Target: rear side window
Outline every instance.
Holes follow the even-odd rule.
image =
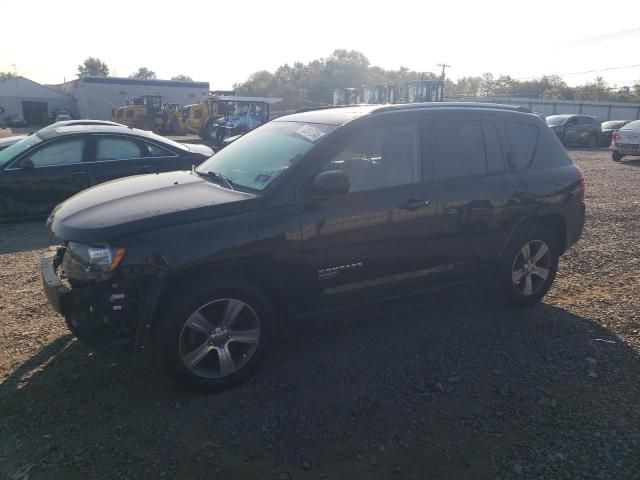
[[[511,148],[511,158],[512,166],[515,170],[526,168],[530,163],[536,148],[539,132],[538,127],[529,124],[521,123],[506,123],[506,129],[509,137]]]
[[[486,160],[482,125],[481,121],[465,120],[445,120],[435,124],[434,130],[435,138],[435,145],[434,150],[436,159],[434,167],[436,179],[442,180],[486,174]]]
[[[129,159],[138,158],[144,156],[138,143],[135,141],[123,138],[113,138],[105,137],[103,138],[99,138],[97,143],[96,160],[102,161],[107,160]]]

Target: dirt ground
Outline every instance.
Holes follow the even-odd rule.
[[[219,395],[194,395],[175,388],[156,372],[147,357],[114,358],[94,352],[75,341],[43,298],[38,262],[49,242],[42,222],[0,227],[0,479],[283,479],[597,479],[639,479],[640,468],[640,160],[614,163],[604,149],[570,151],[587,178],[587,222],[583,239],[562,258],[557,282],[543,303],[521,312],[496,306],[478,288],[468,287],[376,305],[313,321],[324,328],[305,327],[279,346],[251,382]]]

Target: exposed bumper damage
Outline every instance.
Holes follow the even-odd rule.
[[[135,351],[144,348],[151,325],[156,305],[164,284],[164,276],[160,270],[146,267],[124,268],[117,273],[99,280],[84,281],[66,277],[63,266],[65,251],[64,246],[48,252],[42,260],[41,268],[44,291],[49,302],[56,311],[63,315],[71,331],[84,343],[97,348]]]

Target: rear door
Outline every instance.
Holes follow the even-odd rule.
[[[29,154],[20,158],[5,168],[0,179],[2,186],[3,205],[0,209],[0,217],[14,217],[45,216],[59,203],[90,186],[87,164],[82,161],[86,158],[88,145],[87,137],[83,135],[57,139],[44,143]]]
[[[89,163],[89,173],[93,184],[98,184],[107,181],[128,176],[167,171],[170,158],[165,149],[160,149],[143,140],[134,137],[115,135],[92,135],[92,155]]]
[[[438,217],[438,226],[440,233],[441,263],[452,270],[481,269],[488,267],[499,251],[507,232],[503,224],[504,217],[511,208],[515,191],[521,188],[517,177],[506,174],[506,159],[500,132],[500,124],[490,114],[472,113],[441,115],[426,124],[433,145],[434,177],[437,183],[439,204]]]

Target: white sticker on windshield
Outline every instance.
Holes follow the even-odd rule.
[[[315,127],[309,125],[305,125],[294,131],[298,134],[304,137],[313,142],[314,142],[326,134],[319,129]]]

